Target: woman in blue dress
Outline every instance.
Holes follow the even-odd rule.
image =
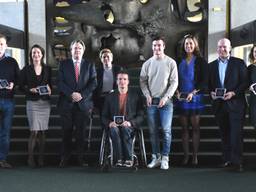
[[[250,63],[251,63],[248,67],[249,79],[249,83],[250,87],[249,88],[250,92],[249,105],[249,112],[251,124],[256,128],[256,93],[255,89],[256,81],[256,44],[254,44],[250,51],[249,58]]]
[[[198,159],[197,157],[200,140],[200,115],[204,107],[203,100],[203,94],[207,87],[207,64],[205,60],[200,56],[200,52],[197,39],[192,35],[186,35],[183,39],[181,49],[181,58],[180,62],[176,62],[180,65],[178,66],[179,80],[179,86],[177,92],[178,101],[177,103],[177,107],[182,128],[182,141],[184,153],[183,165],[187,165],[189,161],[189,127],[191,124],[192,130],[192,165],[196,166],[198,163]]]

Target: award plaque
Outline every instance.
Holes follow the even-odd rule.
[[[216,88],[215,91],[216,96],[214,97],[224,99],[224,96],[226,92],[226,89],[224,88]]]
[[[153,99],[152,97],[152,101],[151,105],[156,106],[158,106],[160,101],[160,98],[158,97],[154,97]]]
[[[44,86],[38,86],[37,88],[39,95],[49,95],[49,92],[47,86],[46,85]]]
[[[4,89],[8,87],[9,85],[8,81],[5,79],[0,79],[0,89]]]
[[[114,122],[118,125],[120,125],[125,121],[124,116],[114,116]]]
[[[251,85],[252,89],[252,91],[256,96],[256,83],[255,83]]]
[[[188,93],[184,92],[180,92],[179,100],[186,100],[188,95]]]

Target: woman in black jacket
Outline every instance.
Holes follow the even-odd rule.
[[[21,71],[20,84],[20,89],[25,92],[26,98],[26,109],[30,130],[30,135],[28,143],[28,165],[31,167],[35,167],[36,165],[34,158],[34,151],[36,144],[38,138],[39,150],[38,166],[44,166],[44,161],[43,157],[45,145],[45,131],[48,130],[48,126],[51,106],[50,107],[51,83],[51,67],[45,65],[44,62],[45,50],[40,46],[36,44],[32,46],[29,54],[30,58],[30,65],[26,65]]]

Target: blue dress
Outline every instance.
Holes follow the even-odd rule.
[[[195,88],[194,75],[194,67],[196,58],[194,55],[189,64],[187,64],[186,59],[183,59],[179,65],[178,69],[179,81],[179,92],[191,93]],[[203,94],[195,94],[190,102],[184,101],[180,101],[178,100],[176,104],[179,114],[184,115],[193,115],[200,114],[204,108],[203,99]]]

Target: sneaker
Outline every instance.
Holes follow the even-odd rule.
[[[160,166],[161,164],[161,156],[157,157],[154,153],[152,156],[152,161],[146,166],[149,168],[155,168]]]
[[[13,167],[11,165],[4,160],[0,160],[0,168],[12,169],[11,168]]]
[[[161,166],[160,169],[167,170],[169,169],[169,157],[167,156],[162,156]]]
[[[129,168],[133,166],[133,161],[131,160],[126,160],[124,164],[124,166]]]
[[[117,160],[116,164],[115,165],[116,167],[120,167],[123,166],[122,160]]]

